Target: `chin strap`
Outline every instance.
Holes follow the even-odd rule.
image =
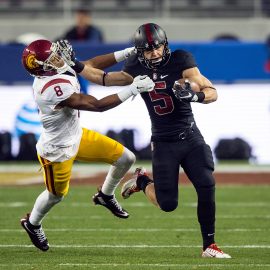
[[[63,63],[65,64],[61,67],[60,68],[56,68],[58,74],[61,74],[66,72],[69,68],[70,67],[66,64],[68,63]]]

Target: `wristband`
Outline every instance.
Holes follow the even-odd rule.
[[[116,62],[120,62],[125,60],[126,59],[125,55],[124,50],[120,50],[122,51],[118,51],[114,52],[114,55]]]
[[[196,94],[198,98],[197,102],[202,103],[204,101],[205,97],[205,96],[204,92],[200,92],[196,93]]]
[[[71,67],[73,68],[72,69],[77,73],[83,72],[81,71],[84,69],[85,65],[79,61],[77,60],[74,61],[75,65]]]
[[[123,90],[117,93],[117,94],[119,98],[122,102],[126,101],[129,97],[133,96],[132,90],[131,88],[127,88]]]
[[[107,72],[104,72],[103,75],[102,81],[102,85],[105,86],[105,78],[107,74]]]

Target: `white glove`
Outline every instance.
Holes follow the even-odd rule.
[[[133,95],[137,95],[137,94],[145,92],[149,92],[153,90],[155,86],[155,84],[152,80],[151,78],[146,75],[140,75],[136,77],[135,77],[132,84],[130,86],[131,92],[132,90]]]
[[[127,88],[126,88],[118,93],[117,93],[120,100],[123,102],[125,101],[132,96],[135,97],[137,94],[145,92],[149,92],[153,90],[155,85],[155,83],[146,75],[140,75],[136,77],[135,77],[132,84]]]
[[[114,56],[116,61],[119,62],[126,60],[130,55],[134,53],[135,55],[135,47],[131,47],[127,48],[123,50],[114,52]]]

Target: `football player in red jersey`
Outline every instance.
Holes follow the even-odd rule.
[[[37,155],[43,169],[46,188],[37,198],[31,213],[21,220],[21,224],[29,236],[33,244],[42,251],[48,251],[49,244],[41,224],[43,219],[53,206],[62,201],[64,196],[68,193],[72,167],[74,161],[103,162],[111,165],[110,169],[102,186],[92,199],[95,204],[104,206],[119,218],[128,218],[129,214],[117,201],[114,194],[116,188],[120,181],[135,161],[135,155],[120,143],[95,131],[80,127],[78,110],[103,112],[119,105],[130,97],[145,91],[153,91],[154,82],[148,76],[139,76],[134,79],[125,72],[113,72],[107,73],[94,67],[89,60],[87,66],[73,58],[73,69],[68,66],[63,57],[59,43],[53,43],[47,40],[35,40],[23,50],[22,63],[26,70],[35,77],[33,85],[34,98],[38,106],[43,129],[37,144]],[[93,82],[102,85],[131,85],[115,94],[109,95],[99,100],[92,96],[81,94],[76,72],[80,73]],[[126,50],[109,54],[92,59],[93,63],[104,67],[113,63],[119,58],[123,58],[133,48]]]

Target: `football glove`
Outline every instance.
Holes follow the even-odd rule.
[[[185,80],[184,84],[181,84],[177,81],[175,81],[174,85],[172,91],[173,89],[174,94],[176,97],[178,99],[182,101],[189,102],[198,102],[199,98],[197,94],[197,93],[192,90],[190,82],[187,80]]]
[[[59,51],[62,57],[69,66],[74,66],[76,58],[75,57],[75,53],[72,46],[69,42],[70,41],[64,40],[60,40],[56,42],[58,46]]]
[[[84,64],[77,60],[75,56],[75,52],[73,49],[72,45],[66,40],[60,40],[56,42],[60,54],[64,60],[75,72],[80,73],[84,68]]]
[[[149,92],[153,90],[155,85],[151,78],[146,75],[140,75],[136,77],[135,77],[132,84],[131,85],[131,90],[133,94],[134,95],[136,95],[145,92]]]
[[[125,60],[130,56],[133,54],[135,54],[135,47],[128,47],[130,48],[126,48],[123,50],[114,52],[114,56],[116,60],[116,62],[120,62]]]

